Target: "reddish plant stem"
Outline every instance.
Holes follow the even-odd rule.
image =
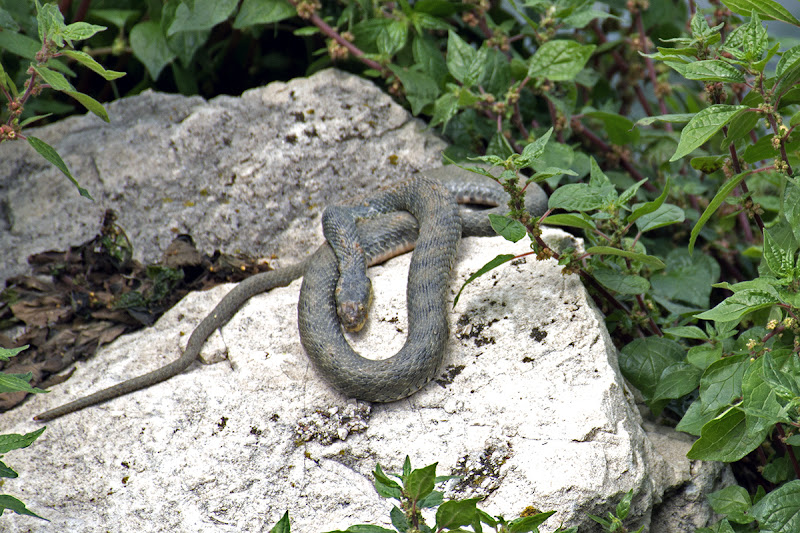
[[[668,109],[663,98],[658,96],[658,85],[657,78],[653,62],[651,58],[643,56],[647,71],[656,96],[661,114],[668,114]],[[637,10],[634,15],[635,22],[638,33],[642,51],[644,53],[648,53],[647,40],[642,17],[641,10]],[[666,131],[672,132],[671,123],[666,122],[665,127]]]
[[[794,452],[793,448],[785,443],[786,437],[785,433],[781,424],[779,423],[775,425],[779,436],[779,439],[789,457],[793,467],[796,476],[800,479],[800,466]]]
[[[312,13],[308,19],[325,35],[329,37],[345,48],[355,57],[368,66],[380,72],[383,76],[387,76],[391,72],[379,63],[371,59],[364,57],[365,53],[348,40],[343,38],[339,33],[330,26],[316,13]],[[298,3],[297,0],[289,0],[292,5],[296,8]]]

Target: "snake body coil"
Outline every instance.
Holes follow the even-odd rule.
[[[447,311],[447,288],[460,236],[479,236],[494,235],[485,211],[459,211],[456,201],[501,206],[508,200],[503,188],[490,179],[451,166],[429,171],[385,190],[352,209],[351,215],[336,218],[334,239],[362,251],[365,265],[377,264],[416,246],[411,262],[407,292],[409,323],[408,339],[400,352],[388,359],[377,361],[363,358],[354,352],[343,336],[334,301],[339,272],[339,260],[329,244],[325,243],[309,258],[296,265],[255,275],[236,285],[192,332],[185,351],[178,359],[149,373],[97,392],[36,416],[36,420],[49,420],[147,387],[179,374],[196,360],[206,339],[233,316],[252,296],[289,283],[300,276],[304,277],[298,309],[298,319],[302,343],[313,363],[330,383],[349,397],[378,402],[394,401],[414,393],[433,377],[441,361],[448,338]],[[533,214],[541,214],[546,206],[546,196],[540,188],[528,186],[526,208]]]

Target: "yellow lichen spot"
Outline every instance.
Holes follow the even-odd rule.
[[[393,154],[388,157],[388,159],[390,164],[393,165],[397,165],[399,157],[395,154]]]
[[[183,203],[183,205],[186,207],[193,207],[195,206],[195,202],[190,200],[188,200]]]
[[[199,191],[199,194],[204,197],[210,196],[208,190],[204,188]]]
[[[163,204],[164,203],[172,203],[173,201],[173,199],[169,197],[166,197],[162,199]]]

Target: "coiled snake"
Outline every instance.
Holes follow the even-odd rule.
[[[493,236],[487,213],[506,209],[475,211],[459,210],[457,202],[501,206],[508,200],[501,186],[489,179],[452,166],[428,171],[384,190],[355,207],[326,209],[323,220],[327,241],[313,255],[297,265],[252,276],[235,286],[193,331],[183,354],[176,360],[155,370],[38,415],[35,420],[49,420],[147,387],[181,373],[196,359],[206,339],[233,316],[251,296],[289,283],[303,275],[298,317],[301,341],[309,357],[325,379],[347,396],[374,402],[394,401],[414,393],[432,379],[440,364],[449,335],[447,320],[447,293],[450,274],[460,236]],[[363,272],[367,265],[375,264],[413,248],[407,291],[409,330],[406,343],[396,355],[380,361],[363,358],[353,351],[345,339],[337,314],[335,293],[348,291],[342,283],[337,290],[339,271]],[[546,206],[546,196],[539,187],[528,186],[526,208],[533,214],[541,214]]]

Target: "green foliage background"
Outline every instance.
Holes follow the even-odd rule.
[[[492,219],[497,231],[512,240],[529,237],[532,255],[559,260],[566,274],[579,274],[602,311],[620,351],[619,365],[625,377],[640,391],[653,415],[698,438],[688,455],[691,459],[758,463],[757,480],[712,494],[709,503],[726,518],[703,531],[800,532],[800,359],[800,188],[797,126],[800,122],[800,45],[791,36],[775,40],[763,23],[774,19],[797,29],[800,22],[775,0],[721,0],[702,10],[692,1],[607,0],[446,1],[190,0],[89,0],[52,3],[0,0],[0,87],[9,104],[0,121],[0,142],[23,139],[78,184],[56,152],[24,130],[33,120],[46,121],[85,108],[107,120],[101,102],[153,88],[209,97],[308,74],[333,65],[373,79],[451,142],[444,159],[488,162],[505,169],[497,178],[511,195],[509,215]],[[539,238],[541,223],[566,227],[584,239],[585,249],[553,251]],[[521,193],[533,181],[550,191],[549,211],[537,220],[522,210]],[[622,530],[622,521],[613,516],[597,520],[608,530]],[[482,271],[497,267],[514,256],[499,256]],[[477,531],[484,516],[462,522]]]

